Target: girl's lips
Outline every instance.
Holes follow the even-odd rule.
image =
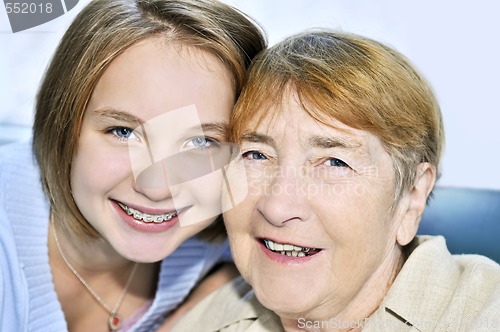
[[[147,214],[124,205],[120,203],[117,203],[128,215],[132,215],[135,219],[141,221],[141,220],[147,223],[155,222],[156,223],[162,223],[162,222],[171,220],[174,217],[178,215],[179,211],[175,211],[171,213],[163,214]]]
[[[118,204],[122,204],[135,210],[137,210],[141,212],[142,213],[154,215],[168,214],[177,211],[181,211],[182,209],[177,210],[173,208],[171,209],[164,209],[152,208],[136,205],[132,203],[128,203],[120,201],[115,200],[111,200],[114,202]]]
[[[186,208],[179,212],[169,220],[166,220],[158,223],[154,222],[145,222],[142,220],[135,219],[133,215],[129,215],[122,207],[120,207],[117,201],[111,201],[112,206],[118,214],[119,218],[123,221],[130,227],[137,231],[149,233],[158,233],[163,232],[177,225],[179,220],[179,215],[185,212],[189,208]],[[164,212],[167,210],[150,209],[148,211]]]

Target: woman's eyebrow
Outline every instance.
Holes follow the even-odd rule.
[[[120,110],[115,108],[111,108],[105,107],[107,108],[101,108],[94,110],[94,114],[95,114],[99,117],[104,117],[111,118],[116,120],[125,122],[133,124],[136,124],[137,127],[145,122],[141,119],[131,114]]]
[[[315,135],[308,138],[308,143],[310,148],[329,149],[340,149],[344,150],[350,154],[365,158],[372,160],[373,156],[369,146],[364,142],[355,138],[343,137],[339,137],[323,136]]]
[[[353,149],[358,148],[364,146],[361,142],[353,139],[349,139],[340,137],[316,136],[311,136],[308,140],[309,146],[314,147],[326,149],[334,148]]]
[[[262,134],[255,132],[248,132],[244,134],[243,134],[241,138],[242,141],[245,141],[255,143],[261,143],[274,147],[276,146],[275,142],[273,138],[267,135]]]

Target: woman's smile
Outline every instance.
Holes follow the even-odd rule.
[[[314,255],[320,252],[322,249],[310,247],[304,247],[289,243],[284,243],[276,242],[262,237],[262,241],[267,249],[273,252],[288,256],[297,257],[305,257]]]

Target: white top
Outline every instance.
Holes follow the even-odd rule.
[[[49,205],[42,188],[38,169],[32,151],[31,141],[0,146],[0,331],[48,331],[52,332],[67,331],[67,327],[62,309],[55,292],[50,269],[48,254]],[[218,262],[231,259],[227,241],[217,244],[208,243],[192,237],[182,244],[178,249],[162,262],[157,292],[150,308],[130,331],[151,331],[160,325],[164,317],[184,299],[197,282],[202,277]]]

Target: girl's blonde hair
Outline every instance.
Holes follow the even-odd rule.
[[[215,55],[226,65],[234,80],[235,100],[241,90],[246,70],[254,56],[266,46],[266,41],[261,29],[248,17],[234,8],[216,0],[93,0],[80,12],[63,37],[47,70],[37,95],[36,110],[33,133],[33,149],[40,168],[43,187],[55,212],[60,215],[68,227],[78,234],[96,239],[97,233],[81,214],[74,201],[70,187],[71,164],[76,150],[85,109],[95,85],[109,64],[132,45],[147,38],[161,36],[168,42],[198,48]]]

